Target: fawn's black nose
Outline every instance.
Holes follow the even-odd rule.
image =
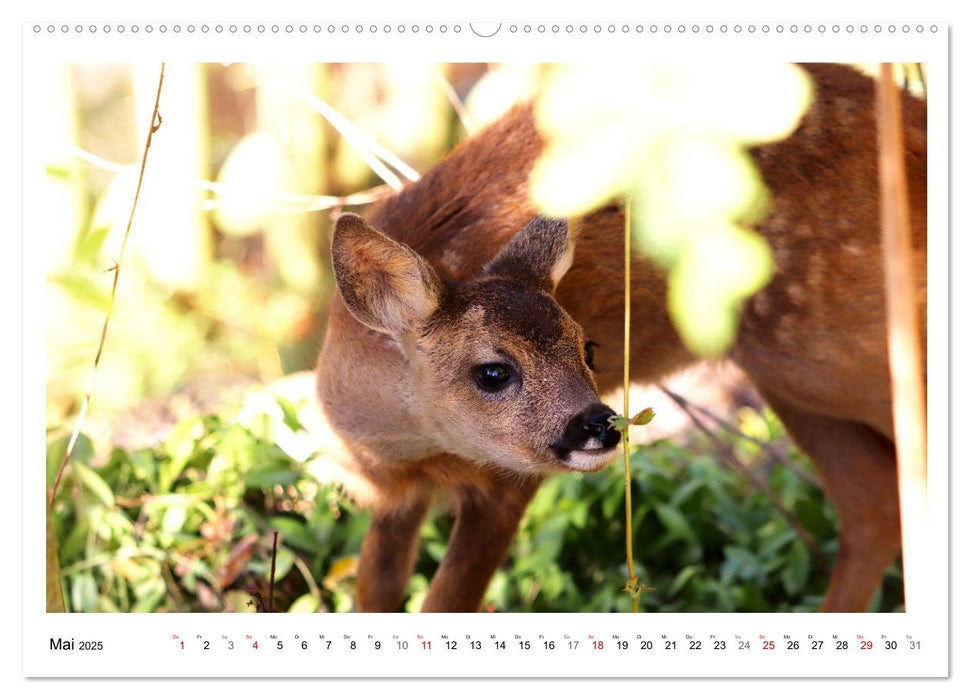
[[[591,437],[601,441],[607,436],[607,431],[610,430],[610,423],[606,422],[615,413],[609,409],[605,411],[598,410],[597,412],[587,416],[583,423],[583,428],[587,433]]]
[[[598,404],[588,411],[583,424],[583,429],[585,430],[588,437],[593,438],[601,442],[606,449],[615,446],[621,437],[620,433],[611,427],[609,419],[616,414],[608,407],[602,404]]]
[[[607,405],[597,402],[575,416],[569,421],[561,438],[550,446],[560,459],[566,459],[572,451],[593,451],[613,448],[617,445],[621,437],[620,433],[610,425],[609,420],[615,413]]]

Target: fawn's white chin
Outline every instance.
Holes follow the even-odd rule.
[[[606,448],[572,450],[562,462],[567,468],[574,471],[589,472],[594,472],[599,470],[606,466],[612,459],[617,450],[617,446]]]

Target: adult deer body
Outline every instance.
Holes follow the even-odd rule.
[[[614,388],[622,381],[623,211],[611,205],[577,221],[570,237],[565,223],[538,219],[528,197],[529,173],[543,146],[529,106],[520,106],[463,144],[417,182],[361,218],[344,214],[335,225],[333,256],[338,288],[318,369],[318,389],[327,419],[346,447],[352,489],[374,509],[358,569],[358,610],[395,610],[415,561],[418,529],[434,497],[445,491],[454,497],[458,514],[446,554],[430,586],[424,610],[476,611],[492,574],[505,556],[523,511],[543,478],[559,469],[597,470],[608,462],[618,439],[595,392]],[[772,248],[776,269],[772,281],[745,304],[731,359],[744,370],[813,462],[841,521],[839,549],[823,610],[863,610],[900,547],[880,236],[873,82],[850,68],[818,65],[806,67],[816,83],[815,99],[797,131],[786,141],[752,150],[773,199],[773,213],[758,227]],[[633,381],[649,383],[696,360],[681,343],[669,320],[663,272],[640,258],[633,269],[631,367]],[[907,164],[921,326],[926,327],[926,110],[924,102],[904,96]]]

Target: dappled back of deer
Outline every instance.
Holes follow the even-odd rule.
[[[529,196],[529,175],[544,146],[531,105],[521,105],[467,141],[416,182],[361,217],[346,214],[336,222],[332,253],[338,288],[318,369],[318,390],[328,422],[340,438],[356,495],[374,509],[359,565],[358,610],[397,610],[416,555],[417,531],[433,499],[444,491],[455,499],[457,519],[449,546],[425,598],[424,610],[476,610],[492,575],[504,558],[523,511],[541,481],[560,470],[599,470],[612,459],[619,437],[606,421],[613,413],[597,396],[622,382],[624,210],[612,204],[574,222],[539,218]],[[772,199],[772,213],[757,227],[771,248],[775,268],[771,281],[744,304],[730,358],[743,369],[815,465],[842,524],[838,552],[824,610],[864,610],[900,542],[881,249],[873,80],[845,66],[809,65],[816,97],[797,130],[787,140],[751,150]],[[669,317],[665,274],[640,256],[632,272],[632,379],[649,383],[696,360],[680,340]],[[903,100],[911,219],[922,341],[926,339],[926,103],[906,95]]]

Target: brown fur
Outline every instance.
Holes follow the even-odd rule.
[[[374,227],[420,254],[447,289],[462,289],[437,316],[438,335],[404,335],[396,341],[356,321],[339,297],[335,299],[317,379],[326,415],[355,458],[352,467],[368,484],[375,515],[362,555],[358,597],[360,609],[395,610],[413,564],[416,530],[434,494],[444,490],[457,496],[459,517],[445,558],[433,581],[425,610],[475,610],[495,567],[500,564],[523,511],[549,465],[516,472],[442,448],[434,418],[419,404],[437,401],[445,415],[461,414],[469,400],[460,384],[416,388],[409,360],[441,343],[440,361],[461,357],[475,345],[479,321],[510,342],[525,342],[526,334],[485,320],[510,304],[501,291],[476,277],[535,215],[528,198],[528,175],[543,146],[528,106],[520,106],[456,150],[413,185],[369,213]],[[899,537],[879,221],[873,81],[847,67],[828,65],[805,66],[816,83],[816,98],[798,130],[786,141],[752,150],[773,199],[773,213],[758,227],[772,248],[777,271],[770,284],[746,303],[731,358],[749,375],[799,444],[813,460],[841,521],[840,547],[824,610],[864,610],[884,571],[898,551]],[[539,362],[551,378],[557,361],[564,366],[538,412],[579,400],[577,351],[587,337],[597,342],[597,381],[602,391],[616,387],[621,380],[623,213],[611,206],[583,218],[576,226],[572,265],[555,288],[555,298],[567,314],[552,314],[563,340],[518,348],[521,363]],[[695,360],[681,343],[668,317],[664,274],[641,257],[633,269],[632,377],[648,383]],[[926,105],[904,95],[910,204],[922,329],[926,325]],[[481,419],[451,438],[471,442],[516,441],[516,423],[506,418],[506,432],[489,433]],[[541,313],[524,308],[518,313],[525,325],[542,325]],[[512,294],[524,304],[529,294]]]

